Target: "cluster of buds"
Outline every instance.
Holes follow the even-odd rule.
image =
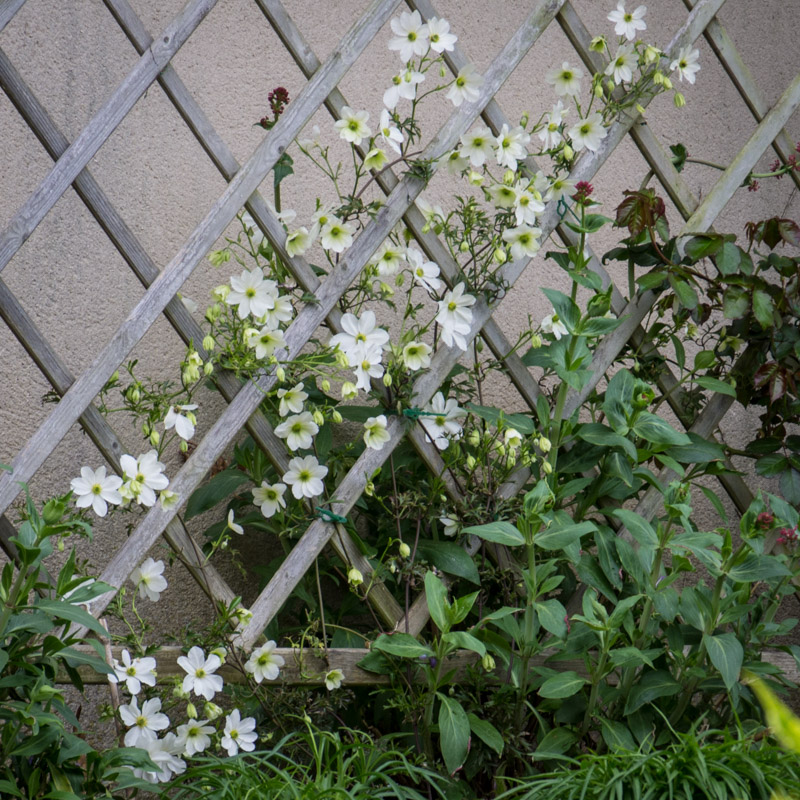
[[[580,205],[586,205],[593,191],[593,186],[587,181],[579,181],[575,186],[575,192],[572,196],[573,201]]]
[[[270,130],[277,123],[278,119],[283,112],[290,99],[288,91],[283,87],[278,86],[268,94],[268,103],[273,116],[272,120],[266,116],[261,119],[257,124],[266,130]]]
[[[788,548],[793,547],[797,544],[798,538],[798,530],[796,526],[795,528],[784,528],[780,530],[777,542],[778,544]]]
[[[756,519],[756,526],[759,530],[768,531],[773,527],[774,521],[774,515],[770,512],[764,511],[759,513]]]

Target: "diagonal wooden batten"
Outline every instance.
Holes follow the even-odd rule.
[[[709,24],[704,32],[705,37],[721,65],[729,77],[757,122],[760,122],[768,111],[768,105],[763,95],[722,24],[715,18]],[[786,164],[795,150],[795,144],[790,138],[785,130],[781,130],[776,139],[772,142],[772,146],[782,163]],[[795,184],[800,189],[800,174],[793,170],[788,174]],[[694,0],[683,0],[685,6],[689,9],[693,8]]]
[[[0,33],[5,28],[24,4],[26,0],[4,0],[0,5]]]
[[[20,491],[19,483],[28,481],[121,362],[146,332],[247,199],[257,187],[330,90],[348,69],[391,13],[393,0],[374,0],[366,16],[354,26],[328,61],[309,82],[295,102],[288,107],[280,121],[265,139],[167,267],[163,270],[87,371],[80,376],[12,463],[14,473],[0,477],[0,512],[4,511]]]
[[[710,226],[751,171],[760,157],[775,139],[790,117],[800,104],[800,75],[797,75],[777,102],[759,124],[747,142],[718,180],[687,223],[684,229],[685,233],[704,231]]]
[[[215,5],[218,0],[193,0],[166,28],[84,129],[38,187],[11,220],[0,236],[0,270],[1,272],[48,212],[104,143],[156,77]]]
[[[64,394],[75,379],[5,283],[0,278],[0,315],[56,391]],[[174,550],[184,557],[186,567],[209,597],[226,606],[234,599],[235,595],[214,566],[209,563],[191,539],[180,520],[173,519],[164,532],[165,537]],[[121,475],[120,456],[126,451],[105,417],[91,404],[80,417],[79,422],[108,462]],[[10,542],[0,537],[0,544],[13,559],[17,551]]]

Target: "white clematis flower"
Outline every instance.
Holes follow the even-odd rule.
[[[292,486],[292,494],[296,499],[309,498],[321,495],[324,490],[323,478],[328,474],[328,468],[320,464],[314,456],[310,455],[302,458],[296,457],[289,461],[289,469],[282,479],[284,483]]]
[[[286,487],[283,483],[278,483],[271,485],[264,481],[261,486],[252,490],[253,500],[254,504],[260,507],[261,513],[265,518],[269,518],[273,516],[280,510],[286,508],[286,502],[284,498]]]
[[[645,30],[647,26],[643,19],[646,12],[646,6],[638,6],[633,12],[626,12],[624,0],[620,0],[617,5],[617,8],[608,14],[607,19],[615,24],[615,34],[618,36],[625,36],[630,41],[635,39],[639,30]]]
[[[366,445],[369,449],[382,450],[385,444],[391,438],[387,428],[387,417],[382,414],[376,417],[370,417],[365,421],[363,438]]]
[[[254,650],[245,664],[245,672],[252,675],[255,681],[259,684],[264,680],[274,680],[278,678],[280,669],[285,663],[284,657],[274,653],[276,646],[276,641],[270,640],[260,647]]]
[[[119,490],[123,482],[121,478],[115,475],[107,476],[105,466],[101,466],[96,470],[92,470],[89,466],[81,467],[81,476],[71,480],[71,488],[77,498],[76,503],[77,508],[86,508],[91,507],[96,515],[102,517],[106,516],[108,504],[119,505],[123,499]]]
[[[252,270],[244,269],[239,277],[231,276],[230,282],[232,290],[225,299],[226,304],[236,306],[238,317],[243,320],[250,314],[256,318],[261,318],[272,308],[278,295],[277,282],[265,279],[262,268],[256,268]]]
[[[555,336],[556,340],[560,340],[563,336],[568,334],[568,330],[557,314],[554,312],[553,314],[546,317],[542,320],[541,327],[542,331],[547,334],[551,334]]]
[[[420,416],[419,421],[439,450],[447,449],[451,440],[460,438],[462,434],[462,426],[460,421],[466,416],[466,411],[459,407],[456,400],[452,398],[445,401],[442,392],[437,392],[424,410],[428,412],[433,412],[436,416],[428,415]]]
[[[469,333],[472,316],[471,306],[475,304],[476,298],[466,293],[465,283],[459,283],[453,290],[446,292],[442,300],[438,302],[439,310],[435,318],[441,329],[442,339],[446,345],[451,346],[455,345],[466,351],[467,345],[464,336]]]
[[[333,124],[335,129],[339,131],[340,138],[352,144],[357,146],[361,144],[363,139],[368,139],[371,135],[371,130],[366,124],[369,118],[369,113],[366,111],[355,111],[348,106],[344,106],[341,111],[341,118]]]
[[[480,89],[483,84],[483,79],[481,75],[477,73],[472,64],[466,64],[459,72],[455,80],[448,91],[446,97],[452,102],[455,107],[460,107],[464,101],[470,102],[474,102],[478,100],[480,96]]]
[[[126,454],[120,457],[120,464],[128,481],[129,490],[138,503],[147,507],[152,507],[156,501],[155,489],[159,491],[166,489],[169,484],[169,480],[163,473],[166,466],[158,460],[158,452],[154,449],[136,459]]]
[[[670,66],[670,70],[677,70],[681,81],[685,80],[691,84],[694,84],[696,74],[701,68],[698,63],[699,57],[699,50],[692,49],[690,44],[680,50],[676,59],[671,62]]]
[[[223,680],[221,676],[213,674],[222,664],[220,657],[215,653],[211,653],[207,659],[200,646],[193,646],[187,656],[180,656],[177,660],[178,665],[187,673],[183,680],[182,687],[184,692],[193,692],[198,696],[203,696],[207,701],[211,701],[216,693],[223,690]]]
[[[146,598],[153,602],[157,602],[160,598],[160,593],[166,590],[168,584],[163,575],[165,567],[163,560],[155,561],[149,556],[144,562],[131,573],[130,579],[137,589],[141,598]]]
[[[579,151],[585,148],[593,152],[598,150],[602,141],[607,135],[607,130],[603,123],[601,115],[597,112],[593,112],[584,119],[581,120],[569,130],[569,136],[575,151]]]
[[[415,56],[423,56],[429,48],[429,29],[427,24],[423,23],[420,13],[416,10],[412,12],[401,12],[400,16],[392,19],[390,23],[392,31],[396,35],[389,42],[388,49],[398,51],[403,62],[407,63]]]
[[[157,739],[157,732],[168,728],[170,724],[169,718],[161,712],[161,700],[157,698],[146,700],[140,710],[135,696],[128,705],[120,705],[119,710],[120,716],[124,724],[129,727],[124,738],[124,744],[128,747],[144,746],[146,742]]]
[[[551,69],[546,75],[546,79],[554,88],[555,93],[560,96],[570,95],[571,96],[578,96],[580,93],[580,84],[583,73],[581,69],[577,67],[571,67],[568,61],[563,61],[561,67]]]
[[[239,709],[234,709],[226,718],[223,734],[220,744],[228,753],[229,757],[236,756],[240,750],[248,752],[255,749],[255,743],[258,737],[255,731],[257,721],[252,717],[241,718]]]
[[[193,412],[198,408],[197,404],[172,405],[163,421],[165,431],[174,428],[177,435],[182,439],[188,441],[193,437],[195,430],[196,419]]]
[[[151,657],[132,658],[128,650],[124,649],[121,654],[122,663],[114,658],[112,665],[115,674],[109,674],[108,679],[113,683],[120,683],[124,682],[129,693],[136,696],[140,691],[142,684],[154,686],[156,682],[156,676],[154,671],[156,666],[156,660]]]
[[[313,445],[313,438],[319,431],[319,426],[314,422],[311,412],[304,411],[299,414],[290,416],[275,428],[275,435],[286,440],[287,446],[290,450],[307,449]]]

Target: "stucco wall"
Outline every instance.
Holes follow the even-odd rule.
[[[74,374],[86,369],[141,296],[144,290],[73,191],[66,192],[1,275]],[[225,183],[157,84],[152,86],[89,164],[95,178],[159,267],[168,263],[223,190]],[[29,0],[0,35],[0,46],[69,140],[76,137],[133,66],[138,56],[100,0]],[[283,84],[294,98],[305,84],[301,74],[252,0],[221,0],[172,63],[237,159],[244,162],[265,134],[253,124],[265,113],[268,91]],[[678,112],[666,96],[655,101],[647,113],[647,121],[664,144],[684,143],[692,155],[727,164],[755,128],[755,122],[704,40],[699,40],[701,71],[695,86],[685,86],[686,107]],[[728,0],[719,17],[771,105],[800,69],[796,32],[797,0]],[[0,323],[0,462],[10,462],[53,408],[39,401],[50,386],[8,329]],[[52,167],[52,162],[5,95],[0,92],[0,228],[4,227]],[[532,0],[447,0],[437,4],[480,71],[485,69],[533,5]],[[578,60],[557,24],[552,24],[497,96],[511,120],[527,111],[534,119],[555,100],[543,77],[549,68],[565,59]],[[323,62],[368,3],[354,0],[285,0],[286,8]],[[398,65],[396,54],[387,52],[388,25],[340,84],[352,107],[368,109],[374,121],[380,112],[382,94]],[[800,202],[793,184],[786,178],[754,194],[740,189],[721,217],[716,228],[739,233],[748,219],[800,215]],[[538,256],[496,316],[511,339],[530,315],[538,320],[550,310],[538,287],[562,284],[557,267]],[[100,465],[100,455],[76,424],[29,485],[37,499],[66,489],[83,464]],[[637,187],[648,168],[631,141],[622,144],[592,182],[609,216],[626,188]],[[185,350],[165,319],[157,322],[133,352],[144,375],[166,376]],[[206,608],[184,573],[175,568],[155,621],[160,629],[175,628]],[[648,38],[663,47],[686,16],[681,0],[655,0],[648,5]],[[303,167],[284,187],[284,204],[307,216],[321,187],[314,171]],[[100,567],[125,539],[127,519],[98,520],[94,545],[84,551]],[[131,0],[131,4],[154,35],[184,6],[182,0]],[[183,290],[204,308],[210,288],[234,274],[227,266],[217,271],[205,261]],[[612,34],[612,25],[604,18],[614,3],[577,0],[573,4],[591,32]],[[688,166],[683,175],[698,197],[707,193],[719,174],[706,167]],[[754,418],[737,411],[722,426],[732,444],[742,444]],[[208,429],[221,402],[209,393],[203,397],[198,435]],[[142,442],[122,418],[110,419],[132,452],[140,451]],[[423,114],[428,134],[451,110],[445,101]],[[451,187],[437,176],[425,197],[445,205]],[[330,119],[323,110],[312,120],[330,141],[336,140]],[[606,230],[591,243],[600,254],[613,244],[614,233]],[[796,114],[787,127],[791,137],[800,138],[800,119]],[[679,227],[679,214],[668,204],[672,225]],[[170,475],[181,465],[176,456],[169,462]],[[764,168],[774,156],[768,152],[759,165]],[[269,197],[270,178],[261,189]]]

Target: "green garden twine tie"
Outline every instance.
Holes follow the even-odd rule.
[[[317,507],[317,517],[327,522],[337,522],[343,524],[347,524],[347,517],[339,515],[323,507]]]

